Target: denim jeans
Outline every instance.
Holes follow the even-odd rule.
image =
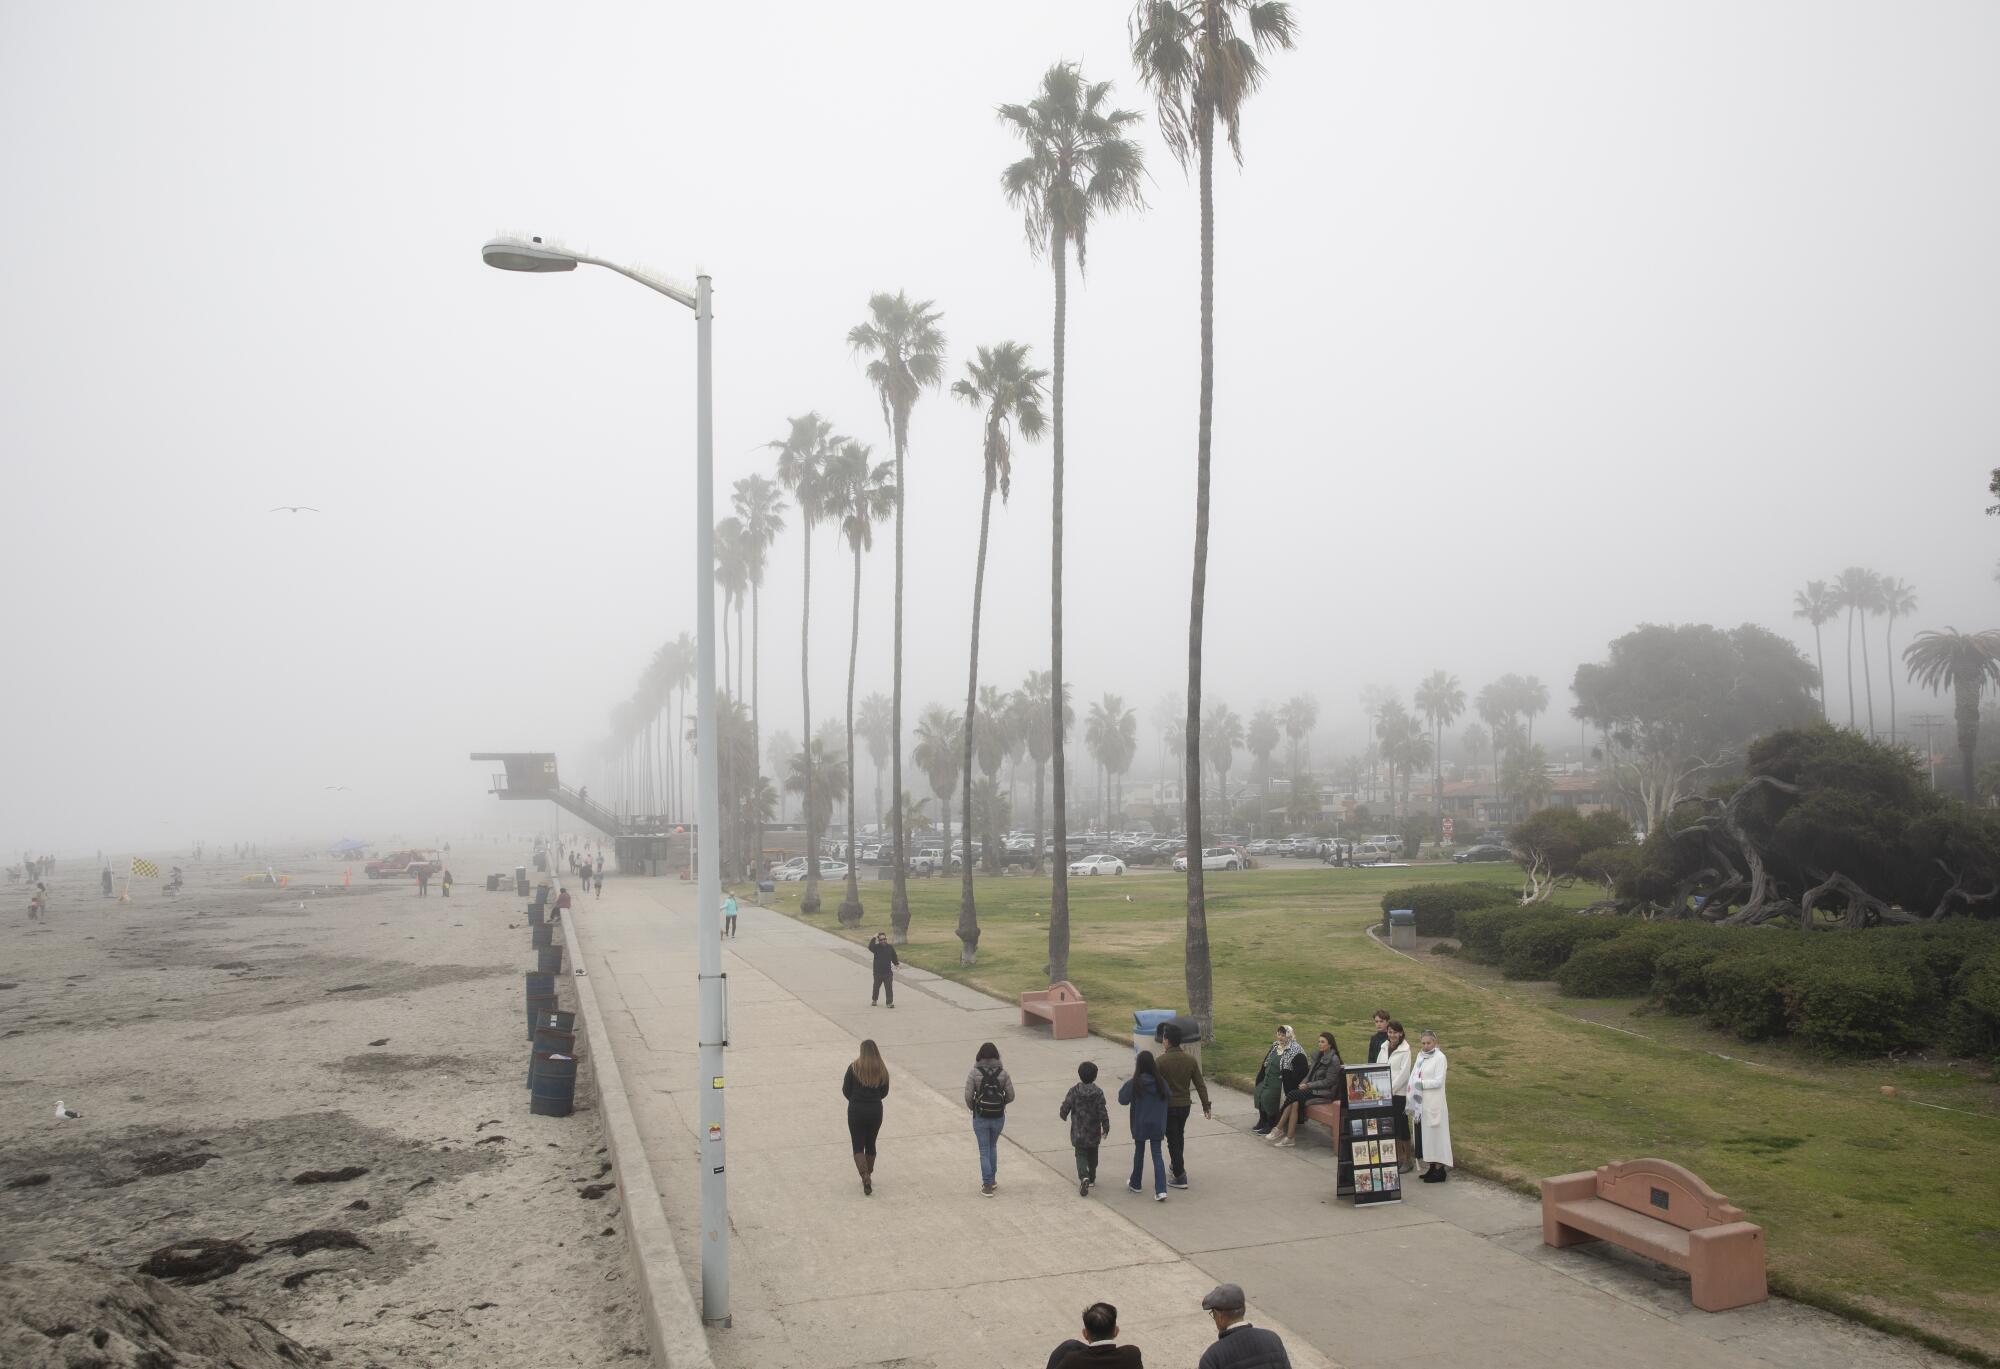
[[[1162,1137],[1153,1137],[1145,1140],[1135,1140],[1134,1157],[1130,1186],[1136,1189],[1141,1186],[1144,1170],[1144,1162],[1147,1149],[1150,1145],[1153,1164],[1154,1180],[1154,1190],[1156,1194],[1164,1194],[1166,1187],[1166,1178],[1162,1154]]]
[[[990,1185],[996,1182],[997,1159],[997,1142],[1004,1128],[1004,1116],[988,1117],[973,1116],[973,1127],[978,1144],[983,1185]]]

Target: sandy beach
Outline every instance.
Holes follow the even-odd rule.
[[[249,863],[188,863],[188,887],[168,897],[158,881],[134,880],[132,903],[103,898],[89,861],[58,865],[47,925],[28,923],[25,885],[0,887],[12,947],[0,983],[0,1270],[0,1356],[9,1365],[75,1364],[79,1336],[95,1340],[94,1363],[141,1363],[151,1335],[183,1365],[323,1362],[347,1365],[600,1365],[648,1358],[626,1262],[619,1202],[590,1100],[587,1051],[569,1119],[529,1113],[522,972],[534,966],[520,898],[484,890],[484,875],[514,866],[518,852],[459,849],[454,896],[419,898],[407,882],[341,885],[343,865],[295,859],[276,862],[289,887],[246,886]],[[202,1238],[234,1242],[255,1259],[173,1292],[135,1274],[156,1250]],[[207,1344],[205,1335],[262,1337],[260,1344]],[[81,1116],[57,1118],[57,1099]]]

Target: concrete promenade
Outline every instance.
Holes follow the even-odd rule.
[[[1358,1210],[1333,1198],[1333,1155],[1320,1128],[1295,1150],[1274,1150],[1248,1131],[1255,1114],[1244,1095],[1215,1088],[1215,1120],[1189,1122],[1190,1188],[1162,1204],[1124,1190],[1131,1148],[1114,1094],[1130,1052],[1101,1037],[1055,1043],[1044,1028],[1021,1028],[1016,1007],[905,966],[894,1011],[870,1007],[867,956],[839,938],[746,903],[738,940],[723,943],[730,998],[727,1158],[734,1245],[732,1328],[709,1333],[714,1363],[727,1369],[826,1369],[893,1364],[901,1369],[1038,1369],[1087,1304],[1102,1298],[1120,1307],[1124,1340],[1142,1345],[1149,1366],[1193,1366],[1214,1334],[1198,1300],[1216,1281],[1237,1281],[1249,1292],[1252,1320],[1280,1331],[1297,1366],[1647,1366],[1651,1369],[1751,1369],[1755,1366],[1946,1366],[1954,1361],[1785,1300],[1719,1315],[1693,1310],[1682,1279],[1611,1251],[1544,1248],[1534,1201],[1475,1179],[1409,1187],[1404,1203]],[[584,965],[690,1287],[699,1282],[693,884],[626,877],[573,910]],[[873,1196],[864,1198],[850,1158],[839,1081],[861,1038],[876,1039],[893,1072]],[[1002,1140],[998,1196],[981,1197],[976,1149],[960,1091],[977,1045],[994,1040],[1020,1092]],[[1084,1058],[1097,1060],[1114,1109],[1098,1190],[1080,1199],[1059,1103]],[[869,925],[886,925],[888,890],[868,887]]]

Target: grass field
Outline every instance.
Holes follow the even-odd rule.
[[[1365,937],[1385,889],[1428,879],[1507,881],[1505,868],[1444,866],[1378,871],[1310,868],[1211,873],[1207,884],[1217,1040],[1204,1055],[1212,1074],[1248,1083],[1276,1021],[1292,1023],[1303,1041],[1330,1027],[1350,1055],[1365,1049],[1372,1009],[1385,1006],[1411,1030],[1434,1027],[1450,1060],[1455,1152],[1467,1169],[1518,1184],[1615,1160],[1656,1154],[1688,1166],[1766,1227],[1774,1285],[1792,1295],[1888,1323],[1976,1359],[2000,1363],[2000,1091],[1990,1070],[1943,1062],[1827,1062],[1781,1046],[1743,1044],[1688,1020],[1649,1014],[1633,1000],[1562,1000],[1548,985],[1515,983],[1447,957],[1404,958]],[[1094,1028],[1128,1033],[1134,1008],[1183,1006],[1184,876],[1141,873],[1071,881],[1071,979],[1089,1000]],[[1022,878],[978,882],[981,937],[977,966],[959,966],[957,879],[911,881],[912,928],[904,960],[1005,997],[1046,984],[1047,882]],[[856,941],[888,926],[889,885],[863,883],[867,914]],[[795,915],[800,885],[780,885],[774,907]],[[836,889],[812,923],[835,931]]]

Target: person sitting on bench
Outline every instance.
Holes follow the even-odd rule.
[[[1344,1065],[1331,1031],[1322,1031],[1318,1038],[1319,1047],[1305,1078],[1299,1087],[1286,1093],[1278,1121],[1266,1140],[1281,1148],[1294,1146],[1294,1134],[1307,1106],[1332,1101],[1340,1097],[1344,1084]]]

